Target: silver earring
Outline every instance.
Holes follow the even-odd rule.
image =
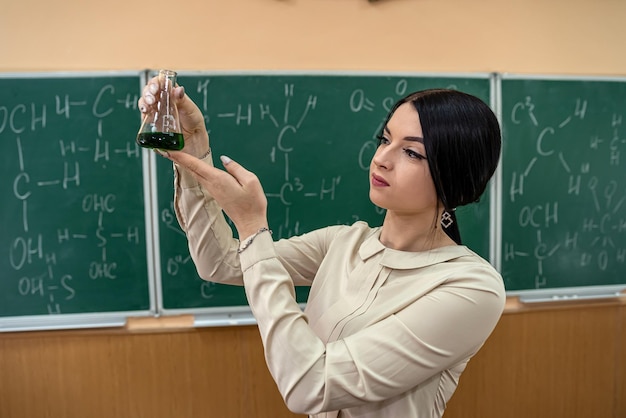
[[[441,221],[441,225],[445,228],[447,228],[451,225],[452,225],[454,221],[452,217],[448,211],[444,211],[442,215]]]

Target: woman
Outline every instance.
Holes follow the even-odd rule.
[[[186,144],[182,152],[160,152],[175,163],[175,203],[178,219],[188,238],[190,251],[200,276],[207,280],[245,286],[246,294],[261,333],[267,364],[289,409],[316,417],[441,417],[466,365],[491,333],[503,310],[505,295],[502,279],[492,266],[461,243],[453,209],[478,200],[496,168],[500,151],[500,128],[492,111],[480,99],[454,90],[428,90],[412,94],[399,101],[390,112],[379,139],[379,145],[370,165],[370,200],[387,211],[382,226],[372,228],[360,221],[350,226],[331,226],[299,236],[273,242],[266,215],[267,201],[258,177],[227,157],[220,157],[226,171],[213,167],[208,136],[200,110],[179,87],[173,93],[177,101]],[[144,111],[152,104],[159,87],[154,80],[147,85],[138,106]],[[301,311],[294,297],[294,284],[311,286],[305,312]],[[234,239],[222,211],[232,220],[242,241]]]

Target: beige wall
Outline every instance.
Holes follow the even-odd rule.
[[[451,72],[507,72],[604,75],[626,75],[626,56],[623,52],[626,39],[626,0],[380,0],[374,3],[363,0],[197,0],[167,1],[110,0],[106,1],[70,0],[52,2],[37,0],[4,0],[0,11],[0,72],[66,70],[74,71],[158,68],[217,70],[321,70]]]

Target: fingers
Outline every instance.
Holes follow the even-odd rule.
[[[256,175],[228,157],[226,156],[219,156],[227,172],[235,178],[239,184],[247,188],[251,186],[257,187],[260,183]]]
[[[159,85],[158,78],[154,77],[145,85],[142,91],[142,94],[138,101],[138,107],[142,113],[146,113],[152,105],[156,104],[156,95],[159,90]]]
[[[225,156],[221,156],[220,158],[227,172],[228,173],[206,164],[201,160],[187,153],[173,151],[168,153],[165,156],[190,172],[199,180],[214,184],[221,181],[225,181],[227,175],[237,181],[240,185],[245,187],[259,182],[256,175],[246,169],[238,163]]]
[[[222,155],[221,159],[226,171],[214,167],[193,156],[181,151],[171,151],[164,155],[192,174],[197,181],[201,184],[216,201],[233,222],[241,236],[247,236],[258,230],[259,226],[267,226],[267,200],[257,176],[229,158]]]
[[[168,152],[167,157],[182,167],[183,167],[193,174],[198,180],[203,180],[206,182],[213,183],[219,181],[221,175],[227,175],[226,173],[210,165],[206,164],[201,160],[185,152]]]
[[[138,107],[142,113],[146,113],[157,101],[158,95],[161,89],[158,77],[152,77],[144,87],[142,91],[142,94],[138,101]],[[172,90],[171,95],[178,105],[182,102],[185,96],[184,87],[176,85]]]

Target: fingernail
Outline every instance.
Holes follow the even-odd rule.
[[[224,155],[222,155],[221,157],[220,155],[220,160],[221,160],[223,165],[226,165],[233,161],[228,157]]]
[[[170,156],[168,151],[156,148],[153,150],[159,154],[164,157],[169,158],[169,156]]]
[[[144,98],[145,102],[150,105],[154,104],[155,102],[155,97],[149,94],[146,94]]]
[[[149,85],[149,90],[152,94],[156,94],[157,93],[159,88],[157,84],[152,83],[150,84]]]
[[[181,86],[177,92],[178,99],[182,99],[184,97],[185,93],[184,87]]]

